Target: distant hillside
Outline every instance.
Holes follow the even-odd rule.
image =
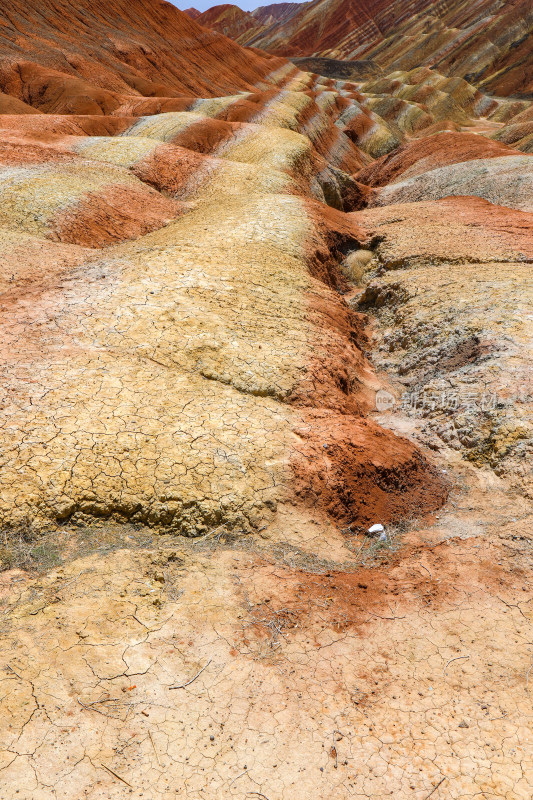
[[[254,16],[235,5],[229,4],[222,4],[211,8],[199,15],[197,18],[198,23],[202,25],[218,32],[243,44],[250,35],[255,35],[263,29]]]
[[[276,3],[260,7],[251,12],[252,16],[262,25],[267,26],[284,21],[290,18],[296,13],[302,10],[302,7],[310,4],[308,3],[297,3],[285,2],[283,3]]]
[[[435,67],[439,72],[451,77],[462,77],[493,94],[533,97],[533,4],[527,0],[441,0],[317,0],[303,4],[283,3],[263,7],[250,14],[244,12],[228,14],[229,5],[210,9],[210,26],[244,44],[289,57],[318,56],[347,61],[371,59],[386,71],[409,70],[419,66]]]

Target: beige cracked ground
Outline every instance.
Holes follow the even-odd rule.
[[[308,137],[296,130],[309,79],[299,77],[230,142],[214,150],[187,184],[168,197],[150,172],[153,149],[183,130],[182,112],[149,119],[115,140],[54,135],[37,161],[17,166],[16,180],[45,185],[45,213],[38,213],[30,190],[2,211],[2,522],[7,533],[0,553],[6,570],[0,577],[0,800],[224,798],[305,799],[530,800],[533,794],[533,635],[530,477],[518,469],[530,444],[530,401],[507,403],[509,376],[524,383],[531,371],[528,322],[512,310],[528,300],[519,279],[532,259],[530,214],[474,199],[466,211],[456,199],[388,205],[346,215],[326,210],[312,176],[319,158]],[[414,492],[401,526],[389,513],[387,542],[383,545],[346,526],[338,470],[353,471],[353,483],[367,493],[364,470],[339,457],[341,437],[352,428],[367,448],[360,463],[373,469],[392,505]],[[490,382],[503,404],[483,419],[401,408],[365,421],[374,392],[384,385],[399,396],[413,378],[438,391],[442,380],[478,393]],[[366,273],[347,298],[378,321],[354,317],[341,295],[340,260],[363,243],[374,250]],[[449,488],[447,503],[430,515],[411,485],[395,487],[390,474]],[[144,231],[138,228],[139,210],[154,192],[161,200]],[[93,247],[86,230],[106,231],[115,219],[114,244]],[[186,169],[177,147],[157,152],[168,170]],[[331,134],[331,163],[339,165],[351,145]],[[139,193],[118,216],[117,185]],[[313,476],[313,502],[304,487],[302,462]],[[223,98],[200,107],[200,115],[232,104]],[[15,172],[10,171],[0,189],[11,197]],[[330,128],[319,118],[317,143]]]

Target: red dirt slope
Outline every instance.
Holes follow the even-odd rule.
[[[382,186],[404,177],[410,177],[435,168],[477,159],[498,158],[504,156],[519,155],[519,152],[499,143],[469,132],[450,132],[446,131],[438,134],[410,142],[380,158],[359,172],[357,176],[358,181],[371,187]]]
[[[7,0],[0,9],[0,91],[39,110],[55,113],[111,114],[131,97],[160,98],[187,95],[215,96],[254,87],[283,62],[270,56],[247,51],[217,34],[201,27],[185,14],[167,2],[146,3],[141,0],[77,0],[75,4],[62,0],[48,5],[35,0]],[[10,108],[9,113],[17,113],[18,109]]]

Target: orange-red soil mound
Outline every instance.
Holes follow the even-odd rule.
[[[410,177],[437,168],[476,159],[497,158],[508,155],[517,155],[518,152],[503,144],[469,132],[443,132],[432,136],[412,141],[387,154],[361,170],[357,175],[358,181],[372,187],[385,185],[402,177]]]
[[[143,187],[137,190],[129,186],[110,186],[101,191],[90,193],[76,204],[61,212],[51,221],[51,238],[58,241],[96,248],[129,239],[136,238],[161,227],[180,215],[182,208],[178,202]]]
[[[439,508],[446,499],[446,488],[441,478],[412,443],[399,437],[368,420],[354,422],[353,418],[321,411],[311,412],[307,414],[306,424],[296,431],[303,441],[293,465],[296,483],[296,495],[308,505],[322,507],[337,520],[350,524],[356,521],[359,526],[366,527],[378,521],[386,525],[407,518],[414,518]]]

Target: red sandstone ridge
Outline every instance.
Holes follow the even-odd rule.
[[[254,34],[258,32],[258,21],[249,13],[242,10],[237,6],[232,4],[223,4],[211,8],[199,15],[197,19],[199,24],[216,31],[237,41],[241,41],[242,37],[246,38],[250,31]]]
[[[492,93],[503,95],[515,94],[530,95],[533,89],[532,37],[533,17],[530,0],[482,0],[474,5],[467,0],[451,0],[444,4],[439,0],[392,0],[314,0],[278,15],[253,12],[257,22],[257,29],[227,26],[226,34],[243,44],[252,45],[273,53],[290,57],[315,55],[350,61],[368,57],[388,71],[399,69],[409,70],[422,65],[433,67],[445,75],[463,77]],[[225,5],[211,9],[206,23],[219,31]]]
[[[191,8],[184,10],[184,13],[188,15],[191,19],[197,19],[201,14],[202,13],[195,8],[191,7]]]
[[[111,114],[132,100],[144,98],[176,98],[182,95],[210,97],[254,88],[284,62],[269,55],[244,50],[233,42],[200,26],[187,15],[168,3],[161,1],[148,4],[140,0],[78,0],[74,3],[62,0],[52,4],[44,4],[38,0],[7,0],[0,9],[0,110],[4,113],[22,113],[34,110],[64,114]],[[155,110],[174,110],[158,106]],[[143,108],[140,113],[154,113]]]
[[[281,2],[259,7],[250,13],[259,22],[264,25],[271,25],[288,19],[296,13],[301,11],[303,7],[308,5],[308,3],[301,3]]]
[[[329,55],[333,57],[358,58],[338,50],[342,42],[351,42],[351,49],[358,44],[371,44],[383,39],[382,30],[377,20],[386,12],[396,17],[389,0],[315,0],[302,8],[287,22],[281,22],[280,26],[268,31],[263,42],[254,41],[255,45],[272,51],[289,55]],[[402,15],[412,3],[402,1]]]
[[[411,142],[400,147],[375,161],[357,174],[357,180],[370,187],[383,186],[394,181],[401,180],[405,177],[412,177],[429,170],[476,159],[486,159],[521,155],[517,150],[469,132],[451,132],[447,131]]]
[[[239,6],[232,4],[224,4],[213,6],[198,17],[198,22],[203,25],[231,38],[244,46],[259,40],[267,39],[271,31],[279,31],[283,36],[283,31],[293,17],[301,13],[302,9],[311,4],[307,3],[277,3],[260,7],[251,12],[244,11]],[[263,48],[263,44],[259,42],[258,47]]]

